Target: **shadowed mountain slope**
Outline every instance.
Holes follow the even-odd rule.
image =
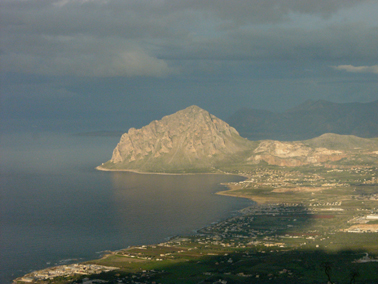
[[[235,127],[243,137],[253,140],[271,139],[275,140],[288,141],[304,140],[313,138],[321,135],[325,133],[333,133],[345,135],[353,135],[366,138],[378,137],[378,101],[367,103],[346,103],[342,104],[329,102],[324,100],[314,101],[310,100],[302,104],[283,113],[276,113],[268,111],[245,108],[237,112],[226,121]]]

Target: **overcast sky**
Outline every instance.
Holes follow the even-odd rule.
[[[55,126],[68,121],[76,121],[78,126],[91,124],[92,128],[140,127],[152,120],[195,104],[224,119],[242,107],[283,111],[310,99],[314,100],[323,99],[335,102],[369,102],[378,99],[378,0],[162,0],[1,0],[1,104],[3,121],[26,119],[34,122],[34,127],[39,127],[38,121],[54,121]]]

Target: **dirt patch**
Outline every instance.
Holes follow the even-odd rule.
[[[369,232],[378,232],[378,224],[357,224],[359,225],[354,225],[348,228],[342,231],[353,231],[358,232],[356,231]]]
[[[297,187],[293,188],[277,188],[271,191],[277,193],[295,192],[316,192],[324,190],[330,189],[330,187]]]

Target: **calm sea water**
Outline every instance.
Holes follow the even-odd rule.
[[[82,261],[99,257],[101,251],[118,249],[133,245],[156,243],[164,241],[170,236],[192,234],[195,230],[231,215],[236,211],[251,204],[248,200],[215,195],[215,192],[223,189],[221,182],[242,180],[240,177],[215,175],[193,175],[183,176],[145,175],[123,172],[99,172],[93,168],[110,158],[112,151],[119,139],[118,137],[82,137],[59,133],[8,133],[1,136],[1,169],[0,182],[1,214],[0,283],[9,283],[15,278],[31,271],[62,263]]]

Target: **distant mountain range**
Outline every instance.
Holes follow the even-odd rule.
[[[327,133],[315,138],[303,141],[285,142],[274,140],[251,141],[241,137],[235,129],[225,122],[196,106],[192,106],[165,117],[158,121],[154,121],[140,129],[131,128],[127,133],[123,134],[118,144],[115,148],[111,160],[96,168],[100,170],[133,170],[141,172],[221,172],[225,169],[236,169],[240,167],[264,164],[293,167],[307,165],[333,167],[337,166],[346,167],[353,165],[378,165],[378,138],[362,138],[351,135],[343,135]],[[302,104],[292,112],[297,114],[302,109],[309,110],[312,104],[316,110],[322,102]],[[314,128],[317,122],[312,122]],[[365,115],[371,117],[372,113]]]
[[[284,141],[293,141],[310,139],[321,135],[325,133],[334,133],[344,135],[353,135],[366,138],[378,137],[378,100],[370,103],[335,103],[323,100],[313,101],[310,100],[298,106],[281,113],[264,110],[245,108],[238,111],[225,121],[232,125],[239,132],[241,136],[253,140],[259,140],[270,139]]]

